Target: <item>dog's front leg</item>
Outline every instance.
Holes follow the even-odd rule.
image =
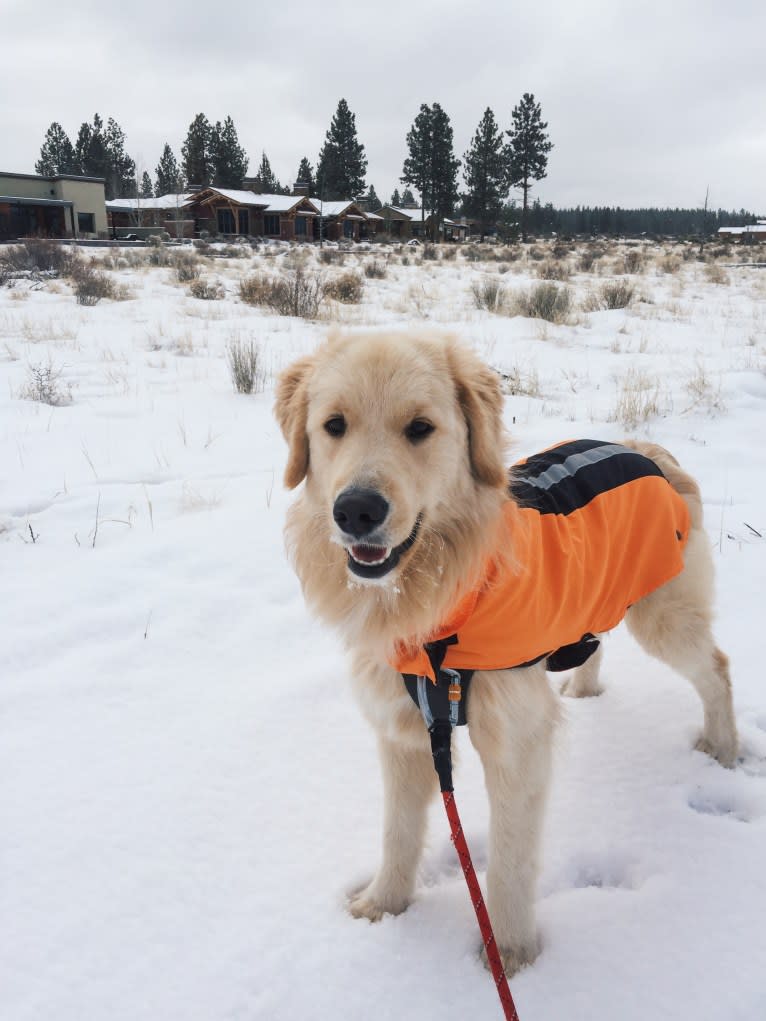
[[[417,869],[424,843],[428,802],[437,790],[436,776],[429,747],[424,744],[422,749],[379,737],[379,751],[383,775],[384,805],[382,862],[375,876],[369,885],[351,898],[349,908],[352,915],[377,921],[385,914],[400,914],[409,904],[413,895]]]
[[[506,973],[509,977],[536,957],[539,951],[534,905],[542,823],[551,769],[553,731],[558,715],[558,704],[549,687],[543,668],[535,666],[521,670],[476,675],[469,699],[469,733],[483,763],[490,806],[490,833],[487,877],[488,909]]]

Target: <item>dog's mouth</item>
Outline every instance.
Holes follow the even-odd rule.
[[[364,543],[354,544],[347,548],[348,567],[350,571],[359,577],[367,579],[377,579],[383,577],[396,567],[402,557],[414,544],[418,536],[422,516],[419,515],[410,534],[402,543],[395,547],[389,547]]]

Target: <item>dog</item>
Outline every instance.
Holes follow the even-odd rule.
[[[383,860],[370,883],[348,900],[351,915],[373,921],[404,911],[412,900],[425,833],[427,808],[437,789],[428,731],[400,676],[409,669],[435,679],[423,646],[457,630],[452,664],[475,669],[468,698],[468,731],[483,765],[491,811],[487,880],[488,909],[507,976],[533,961],[539,952],[534,907],[541,827],[551,771],[553,735],[561,710],[545,670],[559,646],[596,651],[575,670],[562,691],[573,698],[599,694],[597,637],[623,617],[641,646],[691,680],[704,705],[704,725],[697,747],[729,768],[737,756],[737,738],[727,657],[717,648],[712,633],[712,560],[697,483],[659,446],[627,441],[613,461],[602,445],[551,451],[554,466],[522,464],[508,476],[499,376],[453,336],[422,333],[337,334],[286,369],[277,381],[275,414],[289,448],[284,482],[290,490],[306,483],[288,512],[285,530],[287,547],[310,610],[339,633],[351,656],[353,687],[363,713],[376,732],[384,782]],[[502,632],[531,639],[513,652],[483,649],[480,628],[466,646],[461,637],[476,603],[524,584],[531,604],[553,592],[554,604],[576,586],[587,596],[592,585],[540,559],[535,529],[582,517],[596,543],[587,559],[598,568],[600,537],[610,532],[611,506],[603,496],[582,495],[579,479],[602,470],[587,459],[596,456],[615,464],[641,465],[653,490],[638,512],[630,514],[639,485],[629,482],[616,492],[628,512],[628,523],[619,527],[616,542],[632,549],[652,546],[661,531],[669,550],[654,558],[664,565],[660,574],[637,581],[621,605],[582,626],[580,619],[553,635],[535,636],[536,625],[515,626],[515,613],[498,611]],[[545,515],[534,505],[536,494],[575,485],[575,512]],[[585,521],[598,506],[607,510]]]

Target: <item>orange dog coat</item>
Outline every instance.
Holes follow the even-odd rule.
[[[529,664],[592,634],[609,631],[621,621],[630,606],[680,573],[690,526],[689,508],[651,459],[620,445],[583,440],[564,443],[515,465],[511,471],[510,496],[505,512],[512,544],[509,557],[488,560],[481,583],[459,600],[428,640],[430,644],[451,637],[442,666],[458,670],[496,670]],[[426,649],[401,642],[390,662],[398,672],[436,678]]]

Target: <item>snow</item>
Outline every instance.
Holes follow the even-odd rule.
[[[82,309],[62,280],[0,289],[0,552],[3,559],[0,748],[0,909],[0,1016],[15,1021],[277,1019],[281,1021],[500,1018],[495,990],[478,957],[479,936],[440,806],[435,805],[416,901],[405,914],[372,926],[345,913],[344,897],[370,875],[379,854],[381,794],[374,739],[351,701],[347,666],[335,637],[310,620],[283,552],[281,528],[290,497],[280,486],[286,451],[271,414],[275,372],[318,342],[331,324],[273,317],[239,303],[237,279],[262,264],[274,270],[285,257],[247,254],[240,260],[216,260],[205,271],[226,285],[226,300],[206,303],[189,297],[168,268],[110,269],[134,297]],[[621,437],[626,430],[613,414],[630,378],[655,397],[656,410],[630,431],[668,446],[700,481],[717,570],[719,642],[730,656],[742,745],[740,765],[730,772],[691,749],[702,720],[699,701],[690,686],[640,652],[621,627],[607,640],[602,697],[564,704],[537,904],[544,952],[510,983],[522,1021],[677,1019],[752,1021],[766,1016],[766,697],[761,636],[766,559],[766,277],[761,269],[731,266],[716,284],[694,258],[667,275],[650,247],[645,272],[629,278],[644,298],[625,310],[578,313],[562,327],[477,311],[469,288],[497,272],[496,262],[391,260],[385,280],[368,280],[362,306],[326,308],[326,320],[364,327],[423,323],[454,329],[517,383],[505,406],[516,457],[571,436]],[[480,767],[463,732],[456,795],[480,880],[485,874],[487,812]],[[266,391],[250,397],[232,392],[224,348],[235,338],[258,341],[269,373]],[[52,364],[72,402],[55,407],[20,398],[31,366]],[[509,291],[533,283],[535,262],[525,258],[499,277]],[[576,274],[569,283],[579,299],[608,277]],[[387,256],[345,255],[344,267]]]

